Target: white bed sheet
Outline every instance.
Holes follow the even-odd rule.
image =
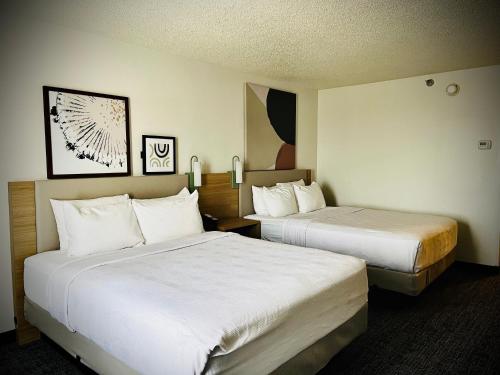
[[[361,260],[332,253],[251,239],[234,234],[209,232],[163,243],[76,259],[54,252],[46,252],[27,259],[25,269],[27,297],[41,306],[45,305],[52,316],[72,330],[79,332],[131,367],[143,373],[190,373],[216,373],[222,370],[232,373],[268,373],[352,317],[367,301],[366,266]],[[244,360],[232,369],[205,368],[209,357],[229,354],[258,338],[266,336],[271,341],[262,352]],[[35,288],[34,283],[45,282],[45,295],[42,286]]]
[[[48,282],[51,274],[58,268],[70,262],[75,259],[67,256],[66,252],[57,250],[58,251],[49,251],[37,254],[26,258],[24,265],[24,287],[26,296],[45,310],[48,310]]]
[[[258,215],[257,214],[245,216],[246,218],[260,221],[261,235],[261,239],[274,242],[283,243],[283,232],[285,224],[291,217],[296,215],[292,215],[285,217],[274,217],[270,216]],[[298,215],[302,214],[297,214]]]
[[[257,215],[249,215],[245,218],[261,221],[261,237],[271,241],[327,250],[364,259],[369,265],[402,272],[413,273],[422,270],[443,258],[457,245],[457,224],[455,220],[440,216],[351,207],[329,207],[305,214],[301,213],[279,218]]]
[[[80,261],[83,258],[77,257],[72,257],[68,256],[66,251],[55,250],[53,251],[48,251],[36,254],[25,259],[24,266],[24,283],[25,295],[33,302],[37,304],[44,309],[48,311],[49,307],[49,296],[48,285],[50,277],[56,270],[71,263]],[[103,252],[90,255],[84,258],[92,258],[92,257],[118,253],[122,250],[113,250],[115,251]]]

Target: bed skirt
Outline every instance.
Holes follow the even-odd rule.
[[[423,270],[417,273],[406,273],[368,266],[367,269],[369,285],[413,296],[417,296],[431,283],[449,267],[455,261],[455,248],[442,259]]]
[[[77,358],[88,367],[100,374],[118,374],[122,375],[137,374],[137,372],[102,349],[90,340],[78,333],[69,331],[66,327],[51,317],[48,312],[25,297],[24,308],[26,319],[52,340],[73,356]],[[367,324],[368,305],[366,303],[356,314],[340,326],[321,339],[286,362],[273,372],[274,375],[291,374],[301,375],[306,374],[315,374],[325,366],[331,358],[366,330]],[[217,361],[217,357],[212,357],[208,363],[208,371],[212,362]]]

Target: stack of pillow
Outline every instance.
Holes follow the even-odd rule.
[[[204,229],[198,207],[198,191],[191,194],[185,187],[181,192],[174,196],[152,199],[130,199],[128,194],[115,196],[84,200],[50,200],[55,217],[61,250],[66,252],[68,256],[82,256],[106,251],[117,250],[138,245],[156,243],[192,234],[202,233]]]
[[[326,207],[325,199],[319,185],[315,182],[308,186],[305,186],[304,180],[285,183],[278,183],[272,187],[260,187],[252,186],[253,203],[255,211],[257,215],[277,217],[286,216],[300,212],[305,213],[321,209]]]

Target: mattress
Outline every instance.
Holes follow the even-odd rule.
[[[301,246],[327,250],[364,259],[368,265],[400,272],[413,273],[421,271],[445,257],[457,244],[457,224],[455,220],[443,216],[408,213],[352,207],[328,207],[323,209],[304,214],[296,214],[279,218],[249,214],[246,218],[261,221],[261,235],[263,239]]]
[[[167,369],[172,373],[263,373],[270,372],[354,316],[367,302],[367,281],[365,263],[359,259],[321,251],[251,239],[236,234],[208,232],[168,242],[75,259],[58,252],[45,252],[29,258],[25,261],[26,294],[28,298],[48,311],[54,319],[91,340],[103,349],[137,371],[150,374],[163,373]],[[215,365],[206,367],[209,358],[221,357],[239,351],[247,354],[239,361],[231,360],[231,368],[220,368],[224,361],[211,361]],[[252,346],[251,355],[241,349],[258,341],[264,344]]]

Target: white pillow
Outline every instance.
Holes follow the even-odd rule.
[[[296,185],[293,187],[298,204],[300,214],[301,213],[305,213],[321,209],[326,207],[326,205],[324,197],[320,187],[316,182],[312,182],[311,186],[298,186]]]
[[[278,183],[277,182],[276,186],[291,186],[295,185],[300,186],[305,186],[305,183],[303,179],[301,179],[299,180],[290,182]]]
[[[305,183],[303,179],[301,179],[299,180],[290,182],[278,183],[277,182],[276,186],[284,186],[290,188],[294,194],[295,195],[293,188],[293,186],[305,186]],[[297,205],[297,200],[296,203]]]
[[[263,196],[263,188],[261,187],[252,186],[252,194],[254,210],[257,215],[260,215],[269,216],[269,213],[266,207]]]
[[[161,199],[166,199],[164,198],[170,199],[176,197],[181,197],[185,198],[191,195],[187,187],[184,187],[177,195],[173,196],[171,196],[163,198],[158,198]]]
[[[266,207],[263,196],[263,187],[252,186],[252,194],[254,210],[257,215],[269,216],[269,212]],[[292,185],[297,185],[304,186],[305,184],[304,179],[299,179],[301,180],[291,182],[277,183],[276,186],[284,186],[288,187],[292,189]]]
[[[169,201],[175,201],[184,200],[190,196],[189,190],[185,187],[177,194],[172,196],[163,197],[159,198],[139,199],[133,199],[132,202],[136,204],[154,204]]]
[[[277,217],[285,216],[293,214],[298,212],[297,204],[294,193],[292,188],[288,186],[276,186],[271,188],[263,187],[263,196],[265,204],[270,216]]]
[[[68,238],[68,247],[67,252],[68,256],[82,256],[104,251],[118,250],[140,244],[144,241],[135,215],[130,201],[123,202],[91,207],[79,207],[76,205],[68,204],[64,205],[64,213]]]
[[[157,199],[132,200],[132,204],[145,240],[146,244],[156,243],[193,234],[196,234],[204,232],[201,216],[198,207],[198,191],[196,191],[186,197],[181,197],[177,196]]]
[[[87,207],[92,207],[128,201],[129,197],[127,193],[123,195],[121,195],[82,200],[58,200],[50,199],[51,204],[56,222],[60,246],[60,250],[67,250],[68,246],[68,233],[66,227],[66,222],[64,214],[64,209],[65,205],[73,205],[78,208]]]

